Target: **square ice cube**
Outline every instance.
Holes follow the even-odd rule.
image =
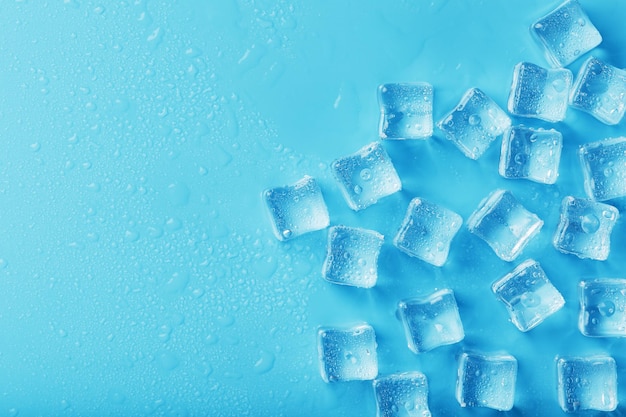
[[[477,88],[472,88],[466,92],[457,106],[441,120],[438,122],[438,126],[455,145],[468,157],[472,159],[478,159],[487,149],[497,136],[501,135],[511,122],[506,113],[490,98],[481,90]]]
[[[377,282],[377,268],[379,252],[384,240],[383,235],[372,230],[342,226],[334,226],[329,229],[327,255],[323,267],[323,277],[328,281],[333,283],[365,288],[372,288]]]
[[[318,331],[318,352],[321,375],[324,381],[328,382],[362,380],[373,380],[378,374],[378,366],[376,349],[377,345],[374,329],[369,325],[365,323],[349,328],[335,328],[321,327]]]
[[[522,126],[514,126],[505,131],[502,142],[499,170],[501,176],[512,179],[527,179],[538,183],[553,184],[557,181],[562,145],[562,134],[554,129],[546,130],[540,128],[536,129]]]
[[[583,335],[591,337],[626,337],[626,279],[619,279],[603,278],[587,281],[582,281],[579,286],[580,307],[579,324],[579,329]]]
[[[612,411],[616,409],[618,404],[617,393],[617,372],[615,360],[608,356],[590,356],[588,357],[561,357],[557,359],[558,397],[559,404],[565,412],[576,412],[585,410]]]
[[[427,83],[394,83],[381,85],[378,89],[378,100],[381,113],[379,127],[379,136],[384,139],[424,139],[433,135],[433,87]]]
[[[492,290],[499,300],[503,302],[509,311],[512,321],[520,331],[525,332],[530,330],[538,325],[548,317],[562,308],[565,302],[562,296],[549,280],[538,262],[530,259],[523,262],[512,271],[492,284]]]
[[[409,299],[398,302],[398,311],[404,327],[409,349],[416,353],[425,352],[441,346],[460,342],[464,337],[464,331],[454,294],[451,289],[442,289],[426,297]]]
[[[442,266],[446,261],[449,251],[451,241],[462,225],[463,220],[460,215],[448,209],[419,198],[414,198],[410,203],[400,229],[394,239],[394,244],[397,248],[411,256],[416,257],[435,266]]]
[[[617,138],[611,138],[596,142],[583,145],[580,148],[579,153],[584,175],[584,184],[586,193],[589,197],[598,201],[604,201],[626,196],[626,137],[621,137]]]
[[[377,406],[377,417],[430,417],[431,415],[428,405],[428,385],[426,376],[420,372],[407,372],[405,373],[395,374],[375,379],[373,385]]]
[[[282,241],[294,238],[308,232],[320,230],[328,227],[330,223],[329,214],[320,188],[316,180],[309,176],[305,176],[293,185],[268,189],[263,192],[263,198],[266,204],[275,236]]]
[[[572,89],[570,100],[571,106],[588,113],[603,123],[610,125],[618,124],[622,119],[626,110],[626,71],[617,68],[590,56],[584,63],[579,72]]]
[[[528,62],[521,62],[515,66],[512,85],[508,102],[508,110],[514,115],[541,119],[550,122],[557,122],[565,119],[573,77],[572,73],[567,69],[546,69]]]
[[[553,239],[554,247],[563,253],[572,254],[584,259],[604,260],[608,258],[610,250],[610,238],[611,232],[619,216],[618,210],[610,205],[598,202],[568,196],[563,199],[561,208],[560,221]]]
[[[534,23],[531,27],[531,33],[544,46],[546,59],[555,67],[565,67],[587,52],[599,45],[603,39],[580,5],[577,0],[571,0],[563,3],[554,10]]]
[[[335,160],[331,166],[333,173],[350,208],[356,211],[364,209],[375,203],[380,199],[401,190],[402,186],[401,182],[390,158],[380,142],[373,142],[351,155]]]
[[[520,204],[511,192],[504,190],[495,190],[483,200],[469,218],[467,225],[469,231],[482,239],[491,247],[498,257],[506,261],[513,261],[533,237],[538,234],[544,222],[536,215],[530,212]]]
[[[507,354],[485,355],[470,353],[464,353],[460,356],[456,392],[456,399],[462,407],[485,407],[503,411],[512,410],[514,403],[517,369],[517,360],[512,356]]]

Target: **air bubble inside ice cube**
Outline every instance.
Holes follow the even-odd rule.
[[[379,86],[378,93],[378,98],[381,115],[380,117],[379,132],[380,137],[384,139],[424,139],[432,136],[433,130],[433,87],[427,83],[392,83]]]
[[[456,393],[457,400],[462,407],[485,407],[503,411],[511,410],[514,406],[517,371],[517,360],[512,356],[507,354],[485,355],[473,353],[463,353],[459,360]]]
[[[373,380],[378,374],[377,347],[374,329],[366,323],[347,328],[321,327],[318,331],[318,353],[321,375],[324,381],[331,382],[362,380]]]
[[[579,288],[580,309],[579,320],[579,329],[583,335],[593,337],[626,337],[626,279],[610,278],[597,278],[599,279],[581,281]]]
[[[587,410],[612,411],[616,409],[618,404],[617,393],[617,372],[615,360],[608,356],[591,356],[587,357],[557,357],[558,401],[564,412],[575,412]]]

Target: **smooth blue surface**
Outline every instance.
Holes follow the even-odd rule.
[[[473,413],[455,402],[456,356],[465,349],[506,350],[519,360],[515,405],[510,415],[559,415],[555,355],[610,354],[622,376],[626,365],[625,340],[584,337],[577,328],[579,279],[623,276],[626,265],[624,216],[615,224],[610,257],[602,263],[560,253],[550,245],[564,195],[585,196],[577,148],[581,144],[624,135],[625,122],[610,127],[577,110],[569,109],[565,121],[554,125],[565,137],[559,179],[554,186],[504,179],[498,175],[499,138],[477,162],[467,158],[437,129],[432,140],[383,142],[402,180],[403,190],[358,213],[348,208],[330,172],[330,162],[378,139],[377,87],[382,83],[427,81],[434,87],[434,118],[439,121],[470,87],[479,87],[504,108],[516,63],[524,61],[549,65],[529,32],[530,25],[558,4],[539,0],[340,2],[196,0],[68,1],[2,0],[0,4],[0,197],[3,208],[0,212],[0,415],[173,415],[374,416],[376,407],[371,382],[326,384],[320,376],[316,343],[318,325],[338,326],[366,320],[376,329],[380,375],[417,370],[427,375],[433,416],[465,416]],[[446,263],[441,269],[401,254],[390,244],[411,198],[419,196],[449,208],[467,219],[483,197],[497,188],[510,189],[526,207],[546,222],[541,232],[524,250],[524,255],[538,260],[567,303],[564,308],[527,334],[518,331],[488,287],[515,265],[501,260],[463,226]],[[333,223],[375,229],[387,237],[380,256],[378,285],[370,290],[333,285],[321,278],[327,232],[310,233],[286,243],[275,239],[261,196],[262,190],[295,182],[307,174],[319,179]],[[409,350],[395,310],[399,299],[453,287],[466,332],[465,341],[418,355]],[[580,2],[604,39],[593,55],[619,68],[626,67],[625,2],[618,0]],[[618,387],[619,413],[626,411],[626,384],[620,375]],[[568,67],[576,74],[584,57]]]

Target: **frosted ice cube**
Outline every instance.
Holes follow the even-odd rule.
[[[618,404],[617,393],[617,372],[615,360],[608,356],[590,356],[588,357],[561,357],[557,359],[558,397],[559,404],[565,412],[575,412],[585,410],[612,411],[616,409]]]
[[[398,311],[404,327],[409,349],[416,353],[426,352],[443,345],[454,344],[464,339],[464,332],[457,305],[453,292],[449,289],[442,289],[426,297],[403,300],[398,305]]]
[[[343,226],[334,226],[329,229],[327,255],[323,267],[323,277],[330,282],[345,285],[367,288],[373,287],[377,280],[377,266],[380,249],[383,243],[384,237],[376,231]]]
[[[571,71],[564,69],[546,69],[528,62],[521,62],[515,66],[512,85],[508,102],[508,110],[514,115],[541,119],[550,122],[557,122],[565,119],[573,77]]]
[[[365,323],[349,328],[335,328],[321,327],[318,331],[318,352],[321,375],[324,381],[328,382],[362,380],[373,380],[378,374],[378,367],[376,347],[377,347],[374,329],[369,325]]]
[[[590,56],[582,66],[574,83],[571,94],[570,101],[571,106],[588,113],[605,124],[612,125],[618,124],[622,119],[626,110],[626,71],[617,68]]]
[[[583,335],[593,337],[626,337],[626,279],[619,279],[603,278],[587,281],[582,281],[579,286],[580,307],[579,324],[579,329]]]
[[[610,205],[598,202],[568,196],[563,199],[561,208],[560,221],[553,239],[554,247],[564,253],[573,254],[581,258],[600,260],[607,260],[610,250],[610,238],[611,232],[619,216],[618,210]]]
[[[570,0],[563,3],[554,10],[534,23],[531,27],[531,32],[534,36],[544,47],[547,60],[555,67],[565,67],[587,52],[599,45],[603,39],[578,2],[574,0]]]
[[[427,83],[394,83],[381,85],[378,89],[378,100],[381,113],[379,127],[379,136],[384,139],[424,139],[433,135],[433,87]]]
[[[437,266],[442,266],[446,261],[449,251],[451,241],[462,225],[463,220],[460,215],[448,209],[419,198],[414,198],[410,203],[402,224],[394,240],[394,244],[397,248],[410,255]]]
[[[499,172],[503,177],[513,179],[527,179],[538,183],[553,184],[557,181],[562,145],[562,134],[554,129],[547,130],[530,128],[522,126],[515,126],[508,129],[503,135],[499,168]]]
[[[465,93],[458,105],[438,122],[438,126],[446,135],[466,156],[472,159],[478,159],[487,149],[490,145],[511,123],[510,119],[500,107],[480,89],[472,88]]]
[[[390,158],[380,142],[373,142],[351,155],[335,160],[331,166],[333,173],[348,204],[355,211],[362,210],[375,203],[380,199],[401,190],[401,182]]]
[[[430,417],[431,415],[428,405],[428,385],[426,376],[420,372],[407,372],[405,373],[395,374],[384,377],[377,378],[373,383],[377,406],[377,417]]]
[[[460,356],[456,392],[456,399],[462,407],[485,407],[507,412],[513,408],[517,373],[517,360],[512,356],[507,354],[485,355],[470,353],[464,353]]]
[[[596,142],[587,144],[581,146],[579,151],[580,159],[583,169],[585,190],[587,195],[591,198],[600,201],[604,201],[626,196],[626,137],[620,137],[618,138],[611,138]]]
[[[504,190],[496,190],[480,202],[478,207],[470,217],[467,224],[469,231],[482,239],[491,247],[498,257],[506,261],[513,261],[522,251],[527,244],[540,230],[544,222],[536,215],[530,212],[521,205],[511,192]]]
[[[320,230],[328,227],[330,223],[329,214],[320,188],[315,179],[309,176],[305,176],[293,185],[268,189],[263,192],[263,198],[267,207],[275,236],[280,240],[285,241],[296,237],[308,232]]]
[[[523,262],[512,271],[492,284],[492,292],[504,303],[509,311],[512,321],[519,330],[525,332],[530,330],[538,325],[548,317],[562,308],[565,302],[562,296],[549,280],[538,262],[530,259]]]

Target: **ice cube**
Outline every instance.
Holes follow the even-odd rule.
[[[612,411],[616,409],[618,404],[617,393],[617,372],[615,360],[608,356],[590,356],[586,357],[557,357],[558,398],[561,408],[566,412],[576,412],[585,410]]]
[[[626,137],[617,137],[582,145],[579,151],[580,158],[583,169],[585,190],[588,197],[600,201],[604,201],[626,196]]]
[[[499,300],[503,302],[509,311],[512,321],[520,331],[525,332],[530,330],[538,325],[548,317],[562,308],[565,302],[562,296],[549,280],[538,262],[528,259],[520,264],[512,271],[492,284],[492,290]]]
[[[328,382],[362,380],[373,380],[378,374],[378,366],[376,349],[377,345],[374,329],[369,325],[365,323],[347,328],[338,328],[322,327],[318,329],[318,352],[321,375],[324,381]]]
[[[449,251],[451,241],[462,225],[463,220],[460,215],[450,210],[420,198],[414,198],[410,203],[402,224],[394,240],[394,245],[403,252],[437,266],[442,266],[446,261]]]
[[[456,395],[457,400],[462,407],[485,407],[503,411],[511,410],[514,404],[517,369],[517,361],[513,356],[506,354],[495,354],[485,355],[474,353],[462,353],[459,362]]]
[[[378,100],[381,113],[379,127],[379,136],[384,139],[424,139],[433,135],[433,87],[427,83],[420,82],[418,83],[394,83],[381,85],[378,89]]]
[[[467,223],[468,230],[482,239],[491,247],[498,257],[506,261],[513,261],[533,237],[538,234],[544,222],[536,215],[530,212],[520,204],[511,192],[504,190],[496,190],[480,202],[478,207],[470,217]]]
[[[611,232],[619,216],[618,210],[613,206],[603,203],[568,196],[563,199],[561,208],[560,221],[553,239],[554,247],[564,253],[573,254],[581,258],[600,260],[607,260],[610,250],[610,238]]]
[[[320,188],[316,180],[309,176],[305,176],[293,185],[268,189],[263,192],[263,198],[267,207],[275,236],[282,241],[288,240],[309,232],[320,230],[328,227],[330,223],[329,214]]]
[[[534,23],[531,27],[531,32],[534,36],[544,47],[547,60],[555,67],[565,67],[587,52],[599,45],[603,39],[580,5],[577,0],[570,0],[563,3],[555,9]]]
[[[468,157],[472,159],[478,159],[487,149],[490,145],[511,123],[510,119],[504,111],[490,98],[481,90],[477,88],[472,88],[465,93],[458,105],[438,122],[438,126],[455,145]]]
[[[464,332],[457,305],[453,292],[449,289],[442,289],[426,297],[414,298],[400,301],[398,305],[398,311],[404,327],[409,349],[416,353],[425,352],[441,346],[460,342],[464,337]]]
[[[334,161],[331,166],[333,173],[348,204],[355,211],[364,209],[375,203],[380,199],[401,190],[401,182],[390,158],[380,142],[373,142],[353,154],[347,156]]]
[[[514,115],[539,119],[551,122],[557,122],[565,119],[573,77],[571,71],[564,69],[546,69],[528,62],[521,62],[515,66],[512,85],[508,102],[508,110]]]
[[[377,406],[377,417],[430,417],[431,415],[428,404],[428,385],[426,376],[420,372],[416,371],[390,375],[385,377],[380,377],[373,381],[374,390]]]
[[[580,304],[579,329],[583,335],[593,337],[626,337],[626,279],[601,278],[587,281],[581,281],[579,288]]]
[[[505,131],[502,141],[499,172],[503,177],[513,179],[527,179],[538,183],[553,184],[557,181],[562,145],[562,137],[561,133],[553,129],[548,130],[531,128],[522,126],[514,126]]]
[[[367,288],[373,287],[377,280],[377,266],[380,249],[383,243],[384,237],[376,231],[343,226],[334,226],[329,229],[327,255],[323,267],[323,277],[330,282],[338,284]]]
[[[626,71],[617,68],[590,56],[582,66],[574,83],[571,94],[570,103],[572,107],[588,113],[603,123],[610,125],[618,124],[622,119],[626,110]]]

